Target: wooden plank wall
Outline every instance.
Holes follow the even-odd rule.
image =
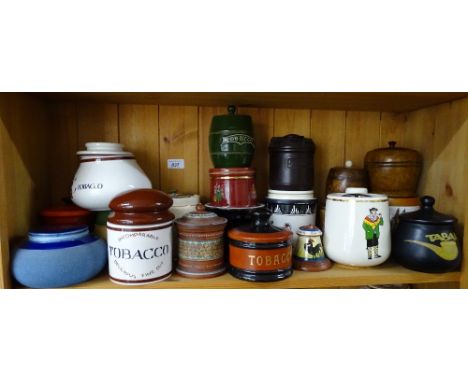
[[[171,106],[114,104],[58,103],[50,106],[53,133],[50,138],[60,149],[50,154],[54,173],[51,179],[52,202],[56,203],[68,195],[73,176],[78,164],[75,153],[88,141],[99,140],[120,142],[137,156],[137,160],[152,181],[154,187],[167,192],[173,190],[185,193],[199,193],[205,201],[209,195],[209,179],[208,170],[212,165],[208,149],[208,137],[211,120],[214,115],[226,113],[226,109],[221,107]],[[323,199],[326,178],[329,168],[343,165],[345,160],[350,159],[358,166],[362,166],[364,156],[367,151],[386,144],[388,140],[399,139],[404,129],[405,118],[393,113],[345,111],[327,111],[302,109],[239,108],[239,113],[252,115],[256,140],[256,149],[253,165],[257,170],[257,190],[260,200],[266,196],[268,188],[268,145],[271,137],[293,133],[311,137],[316,144],[315,165],[315,193]],[[167,159],[185,159],[185,170],[167,169]]]
[[[48,200],[49,169],[46,158],[48,149],[48,125],[45,104],[31,95],[12,93],[0,93],[0,288],[11,286],[9,267],[10,262],[9,249],[15,245],[28,231],[31,225],[36,222],[39,209],[46,205]]]

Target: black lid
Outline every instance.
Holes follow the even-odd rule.
[[[427,224],[453,224],[458,220],[454,217],[449,215],[442,214],[436,211],[433,207],[435,200],[432,196],[427,195],[420,198],[421,204],[421,209],[417,211],[409,213],[401,214],[398,220],[407,222]]]
[[[315,145],[312,139],[302,136],[294,134],[289,134],[282,137],[272,137],[269,146],[269,150],[294,151],[309,151],[313,152],[315,149]]]

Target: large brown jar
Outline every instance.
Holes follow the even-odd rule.
[[[217,216],[214,212],[205,211],[203,205],[199,203],[195,212],[191,212],[176,221],[179,241],[178,246],[178,263],[176,268],[176,272],[183,276],[191,278],[206,278],[215,277],[224,273],[226,269],[224,258],[224,248],[223,239],[224,229],[227,223],[227,219],[222,217]]]
[[[174,215],[168,211],[172,204],[172,199],[166,194],[160,191],[152,189],[139,189],[121,194],[113,199],[110,204],[112,211],[108,218],[107,231],[109,266],[109,274],[111,281],[116,283],[134,285],[151,283],[164,280],[170,276],[172,271],[172,230]]]
[[[422,169],[422,155],[417,151],[412,149],[396,147],[396,142],[391,141],[388,148],[381,148],[373,150],[367,153],[365,157],[365,167],[368,172],[369,180],[370,192],[375,193],[388,195],[390,197],[412,197],[417,196],[417,189]]]

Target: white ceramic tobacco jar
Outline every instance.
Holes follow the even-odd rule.
[[[388,197],[380,194],[369,194],[366,188],[347,188],[345,193],[334,193],[327,195],[325,216],[324,247],[328,257],[332,260],[343,265],[362,267],[376,266],[386,261],[390,255],[391,251],[390,223]]]
[[[80,164],[74,178],[71,190],[72,199],[75,204],[83,208],[95,211],[104,211],[109,210],[109,204],[112,199],[120,193],[134,189],[150,189],[152,186],[151,182],[137,163],[132,153],[123,151],[123,145],[117,143],[99,142],[86,143],[86,150],[76,152],[80,160]]]

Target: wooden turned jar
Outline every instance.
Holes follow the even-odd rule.
[[[166,194],[160,191],[152,189],[139,189],[121,194],[113,199],[110,204],[111,211],[107,223],[107,231],[109,274],[111,281],[121,284],[138,285],[152,283],[166,279],[172,274],[172,229],[174,216],[169,210],[172,204],[172,199]]]
[[[326,183],[326,195],[333,193],[344,193],[347,187],[368,188],[367,172],[362,168],[352,167],[354,162],[350,161],[346,161],[345,167],[335,167],[330,169],[328,175]]]
[[[226,268],[224,258],[224,246],[223,239],[224,229],[227,223],[227,219],[222,217],[217,216],[214,212],[205,211],[203,204],[198,204],[195,212],[191,212],[176,221],[178,233],[178,259],[176,271],[180,275],[191,278],[207,278],[219,276],[225,272]]]
[[[261,209],[252,213],[252,224],[235,228],[229,231],[229,251],[230,273],[234,276],[238,278],[250,281],[274,281],[284,279],[292,275],[292,232],[288,230],[275,227],[270,224],[270,212],[265,209]]]
[[[365,157],[365,167],[368,173],[370,193],[383,194],[392,197],[413,197],[417,196],[417,188],[422,169],[422,156],[418,151],[406,148],[396,147],[396,142],[390,140],[388,148],[380,148],[368,152]]]

